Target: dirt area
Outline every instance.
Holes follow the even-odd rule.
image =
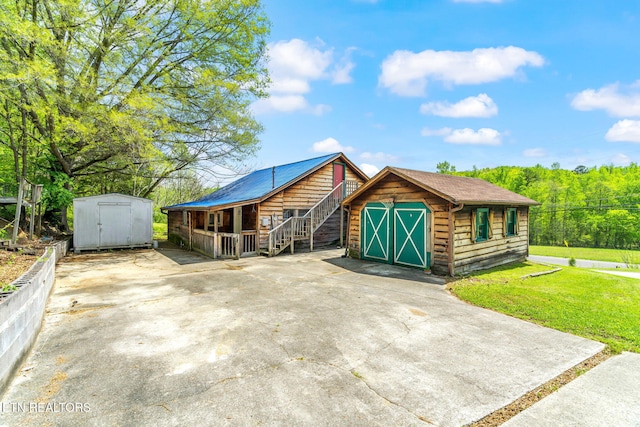
[[[31,241],[25,238],[20,238],[16,247],[20,247],[17,251],[9,250],[5,248],[0,248],[0,287],[9,284],[19,277],[29,269],[37,259],[40,256],[44,253],[45,245],[36,240]]]

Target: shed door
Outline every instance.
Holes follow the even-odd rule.
[[[99,230],[99,247],[125,246],[131,244],[131,203],[99,203],[99,220],[98,224]]]
[[[380,203],[368,203],[364,208],[361,215],[361,225],[362,234],[361,238],[362,256],[365,259],[369,259],[387,262],[391,262],[390,215],[391,210]]]
[[[430,264],[430,254],[428,251],[428,215],[429,211],[422,203],[400,203],[395,205],[393,212],[393,259],[394,263],[416,267],[427,268]]]

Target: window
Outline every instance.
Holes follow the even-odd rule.
[[[475,239],[476,242],[486,241],[489,237],[489,208],[478,208],[476,211],[476,218],[475,228],[476,232]]]
[[[295,213],[293,209],[286,209],[284,210],[283,211],[283,220],[287,220],[287,219],[292,217],[295,216]]]
[[[517,234],[517,208],[509,208],[506,212],[506,236],[513,236]]]

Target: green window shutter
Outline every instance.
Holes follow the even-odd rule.
[[[502,214],[503,214],[502,219],[502,231],[503,237],[506,237],[507,236],[508,226],[508,209],[504,208]]]
[[[489,237],[489,208],[477,208],[476,211],[476,219],[475,223],[476,227],[476,232],[475,241],[479,242],[487,240]]]
[[[517,235],[518,231],[518,217],[516,208],[509,208],[507,211],[507,230],[506,236],[512,236]]]
[[[476,211],[472,210],[471,213],[471,239],[472,243],[476,243],[477,225],[476,223],[477,219]]]
[[[494,213],[494,209],[490,209],[488,214],[487,227],[487,238],[489,239],[493,238],[493,233]]]

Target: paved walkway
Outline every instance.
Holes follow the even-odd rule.
[[[504,424],[505,427],[560,427],[564,426],[597,427],[607,426],[626,427],[640,427],[640,353],[623,353],[607,360],[526,410]]]
[[[625,277],[631,278],[640,279],[640,272],[623,271],[603,270],[593,270],[602,273],[615,275]]]
[[[576,267],[585,268],[627,268],[627,265],[623,263],[619,263],[599,261],[576,259]],[[559,265],[568,266],[569,264],[569,259],[565,258],[534,255],[530,255],[527,259],[534,262]],[[640,272],[607,270],[593,270],[602,273],[616,275],[624,277],[640,279]]]
[[[627,265],[623,263],[600,261],[576,259],[576,267],[587,268],[627,268]],[[556,257],[535,255],[529,255],[528,260],[535,262],[569,266],[569,259],[567,258]]]
[[[0,425],[14,426],[167,425],[241,425],[460,426],[479,420],[601,350],[604,345],[467,304],[450,295],[438,280],[418,270],[341,258],[342,250],[217,262],[182,252],[145,250],[68,256],[59,265],[56,285],[48,305],[44,326],[33,351],[0,402]]]

